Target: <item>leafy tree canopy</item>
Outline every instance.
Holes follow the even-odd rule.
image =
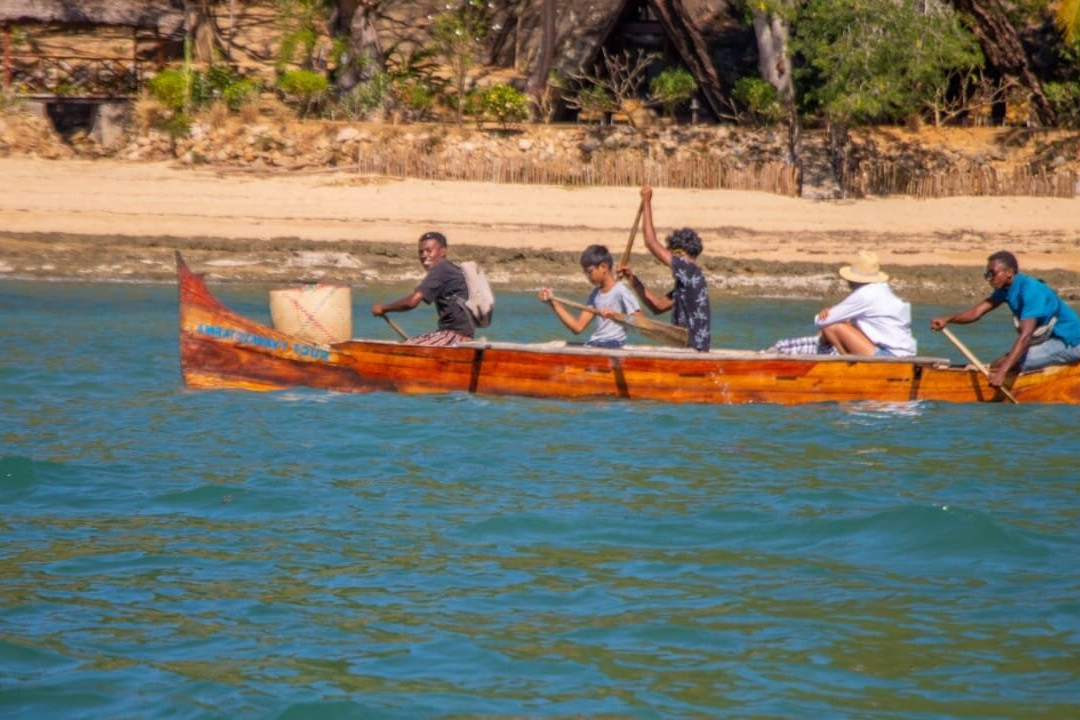
[[[828,117],[841,122],[901,121],[941,96],[955,73],[970,72],[982,66],[983,58],[977,41],[963,26],[954,12],[942,3],[909,0],[809,0],[799,13],[791,48],[803,59],[802,77],[808,80],[804,103],[821,109]]]

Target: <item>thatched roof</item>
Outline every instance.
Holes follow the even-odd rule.
[[[597,60],[601,50],[614,30],[630,0],[577,0],[571,3],[560,3],[555,24],[554,69],[566,76],[590,70]],[[721,116],[723,92],[720,79],[709,53],[708,44],[702,31],[684,5],[683,0],[648,0],[655,11],[665,32],[689,71],[694,75],[706,100],[717,117]],[[530,30],[518,50],[522,55],[526,64],[531,65],[539,54],[542,40],[541,23],[541,2],[526,3],[520,22]]]
[[[0,24],[31,24],[98,25],[133,27],[153,31],[162,36],[182,35],[184,24],[183,10],[173,6],[169,0],[36,0],[3,0],[0,4]]]

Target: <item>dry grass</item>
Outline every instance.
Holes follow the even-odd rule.
[[[136,127],[141,134],[145,134],[151,129],[159,126],[168,119],[170,112],[166,106],[159,101],[144,95],[135,101],[132,114]]]
[[[215,129],[221,129],[227,125],[230,117],[230,110],[227,104],[223,101],[217,100],[210,105],[202,115],[202,116],[211,127]]]

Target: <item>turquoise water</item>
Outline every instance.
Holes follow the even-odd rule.
[[[0,283],[0,718],[442,718],[447,717],[1080,718],[1080,516],[1076,407],[937,404],[713,407],[380,394],[188,392],[179,384],[175,288],[162,286]],[[716,344],[751,348],[803,331],[819,302],[715,300]],[[502,295],[490,338],[524,340],[565,337],[556,319],[530,295]],[[1011,332],[1004,317],[956,331],[988,360]],[[216,288],[229,305],[255,317],[267,317],[265,288]],[[356,333],[391,338],[390,328],[364,314],[376,294],[357,290]],[[941,337],[919,330],[923,354],[959,356]],[[399,317],[415,333],[432,324],[430,309]],[[919,329],[936,308],[918,308]]]

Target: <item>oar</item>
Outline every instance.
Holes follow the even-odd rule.
[[[385,320],[394,331],[399,335],[402,340],[407,340],[408,336],[406,332],[401,328],[401,326],[388,316],[388,315],[384,314],[381,316]]]
[[[612,319],[628,326],[656,340],[668,345],[684,347],[688,346],[688,333],[686,328],[681,327],[639,316],[613,312]],[[572,308],[587,311],[599,315],[600,311],[595,307],[553,296],[552,300]]]
[[[621,257],[620,266],[625,266],[629,265],[633,245],[635,240],[643,212],[644,200],[639,205],[629,236],[625,249]]]
[[[941,332],[954,344],[973,366],[975,366],[982,374],[988,378],[990,377],[990,371],[947,327],[942,327]],[[1019,404],[1016,399],[1007,387],[1001,386],[999,389],[1012,403]]]

